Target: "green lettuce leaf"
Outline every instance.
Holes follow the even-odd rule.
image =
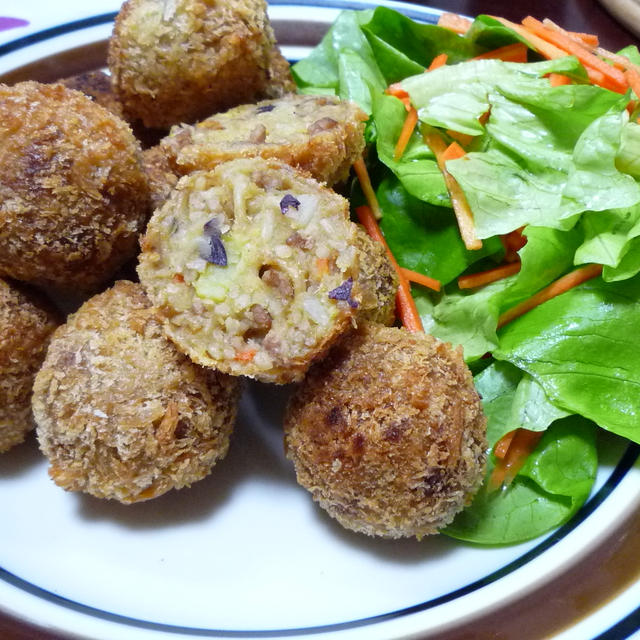
[[[465,541],[487,545],[511,544],[528,540],[543,534],[569,520],[589,496],[597,470],[597,452],[595,444],[595,425],[580,416],[571,416],[556,422],[544,433],[540,442],[519,473],[508,487],[494,492],[488,492],[483,486],[470,506],[458,515],[452,524],[443,530],[444,534]],[[487,472],[489,476],[494,466],[490,459]]]
[[[444,283],[451,281],[474,262],[490,254],[503,251],[499,239],[488,240],[480,251],[470,251],[466,249],[460,237],[457,222],[451,209],[431,205],[410,195],[397,178],[390,176],[382,180],[377,191],[377,197],[384,214],[380,224],[388,244],[399,263],[405,267],[428,275]]]
[[[605,283],[600,278],[589,281],[539,306],[505,326],[501,331],[499,345],[493,352],[494,357],[510,362],[532,376],[541,386],[551,403],[572,413],[578,413],[592,420],[605,429],[636,442],[640,442],[640,342],[636,339],[640,332],[640,276],[623,282]]]

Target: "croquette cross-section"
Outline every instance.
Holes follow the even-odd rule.
[[[288,89],[291,82],[287,63],[276,48],[273,31],[268,20],[266,2],[260,0],[127,0],[118,14],[110,43],[108,60],[114,87],[123,105],[125,113],[130,119],[139,119],[148,127],[166,128],[181,122],[191,122],[215,112],[269,95],[280,95],[278,88]]]
[[[432,534],[451,522],[455,514],[468,504],[483,479],[486,455],[485,419],[471,375],[462,358],[461,351],[424,334],[363,322],[356,331],[345,336],[323,361],[313,366],[291,399],[285,418],[285,444],[287,455],[294,462],[298,481],[312,493],[314,499],[346,528],[372,535],[394,538]]]
[[[196,362],[236,375],[245,375],[267,382],[285,383],[300,379],[312,361],[324,353],[331,343],[349,326],[359,306],[358,253],[355,244],[356,225],[348,219],[348,202],[326,187],[279,161],[254,158],[223,163],[210,172],[195,172],[181,179],[165,204],[153,215],[142,243],[139,270],[140,280],[165,319],[165,329],[172,340]]]
[[[101,498],[109,498],[128,503],[154,498],[173,488],[182,488],[207,476],[215,462],[226,454],[236,413],[238,379],[192,364],[164,335],[161,323],[140,285],[120,280],[114,287],[90,299],[53,336],[47,356],[34,384],[33,407],[40,447],[50,462],[49,473],[55,483],[67,490],[85,492]]]
[[[81,93],[58,84],[45,85],[29,81],[10,86],[0,85],[0,275],[61,290],[92,291],[112,277],[115,271],[136,253],[139,234],[149,214],[149,195],[146,177],[141,164],[140,147],[128,126],[117,117]]]
[[[174,127],[169,135],[160,142],[177,174],[183,175],[191,171],[214,168],[219,163],[240,157],[252,157],[277,158],[309,173],[319,181],[332,185],[346,178],[353,163],[362,153],[364,146],[364,123],[367,117],[356,104],[330,96],[291,95],[278,99],[239,106],[211,117],[193,126],[183,125]]]
[[[58,324],[58,315],[45,300],[0,279],[0,454],[24,440],[26,435],[34,426],[31,413],[31,395],[34,378],[44,359],[51,334]]]

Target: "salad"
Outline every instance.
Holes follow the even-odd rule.
[[[588,498],[597,472],[599,448],[620,438],[640,443],[640,201],[639,53],[635,45],[615,54],[599,49],[596,36],[566,32],[553,23],[526,18],[521,26],[483,14],[472,21],[445,13],[438,26],[418,23],[391,9],[380,6],[374,10],[343,11],[313,53],[293,66],[294,79],[302,93],[334,94],[357,103],[368,114],[366,162],[352,186],[352,209],[375,219],[408,281],[419,319],[408,310],[404,323],[417,323],[437,338],[462,346],[487,416],[491,451],[485,488],[443,533],[465,541],[489,545],[514,543],[534,538],[567,521]]]

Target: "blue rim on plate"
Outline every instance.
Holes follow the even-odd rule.
[[[584,505],[569,522],[559,528],[537,546],[510,563],[481,579],[437,598],[402,609],[360,619],[333,624],[294,628],[259,630],[243,630],[211,629],[165,624],[130,617],[106,611],[59,596],[18,577],[0,567],[0,579],[31,594],[55,604],[80,613],[127,626],[192,636],[234,637],[263,638],[322,633],[365,626],[427,610],[470,593],[494,582],[521,567],[560,541],[586,519],[611,493],[638,459],[640,455],[640,446],[631,444],[626,450],[616,467],[599,491]],[[613,640],[613,636],[604,636],[603,640]]]
[[[424,611],[446,603],[473,592],[506,576],[540,555],[568,535],[601,505],[614,490],[640,457],[640,446],[631,443],[627,448],[613,471],[601,487],[582,507],[569,522],[559,528],[537,545],[512,561],[482,578],[438,597],[404,608],[362,618],[324,625],[264,630],[244,629],[219,629],[181,626],[135,618],[104,610],[58,595],[26,580],[0,567],[0,580],[29,594],[63,608],[110,622],[130,627],[191,636],[264,638],[323,633],[366,626]],[[65,23],[24,36],[0,45],[0,56],[64,35],[113,22],[118,12],[109,12]],[[354,9],[373,8],[387,3],[352,2],[340,0],[297,0],[294,4],[286,0],[271,0],[270,4],[280,6],[309,6],[332,9]],[[618,624],[599,636],[598,640],[628,637],[618,633],[635,632],[639,623],[640,609],[636,609]],[[411,5],[389,2],[389,6],[400,7],[404,14],[415,20],[435,24],[441,12],[428,7],[412,8]]]

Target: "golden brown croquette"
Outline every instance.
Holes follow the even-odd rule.
[[[31,397],[34,378],[44,359],[51,334],[59,323],[60,318],[51,305],[40,296],[0,279],[0,454],[23,441],[26,435],[34,426],[31,410]]]
[[[384,246],[379,242],[373,240],[360,225],[357,225],[358,230],[355,237],[355,244],[359,253],[359,281],[361,286],[362,298],[357,317],[358,321],[365,320],[391,326],[395,320],[395,298],[398,287],[398,276],[386,253]]]
[[[181,179],[165,204],[153,214],[143,240],[138,271],[142,284],[164,317],[167,334],[193,361],[236,375],[246,375],[265,382],[286,383],[301,378],[308,367],[350,324],[359,305],[358,258],[354,244],[356,227],[348,218],[348,201],[315,180],[278,161],[251,158],[222,163],[210,172],[195,172]]]
[[[310,174],[319,181],[332,185],[346,178],[353,163],[362,153],[364,146],[364,123],[366,116],[356,105],[331,96],[288,95],[283,98],[235,107],[224,113],[214,115],[195,125],[182,125],[174,127],[168,136],[160,142],[176,172],[183,175],[195,170],[212,169],[220,163],[240,157],[276,158]]]
[[[129,118],[139,119],[148,127],[166,128],[181,122],[192,122],[220,110],[251,101],[264,94],[269,81],[269,68],[275,40],[267,15],[266,1],[258,0],[127,0],[117,16],[109,46],[108,61],[115,89]]]
[[[150,192],[151,207],[153,211],[162,205],[168,198],[172,190],[175,186],[180,176],[176,174],[172,168],[166,155],[161,147],[157,145],[143,151],[142,156],[142,163],[147,176]]]
[[[61,290],[91,291],[112,276],[119,266],[135,255],[139,233],[148,217],[149,201],[147,181],[141,165],[139,145],[125,123],[81,93],[58,84],[46,85],[29,81],[10,86],[0,85],[0,250],[0,275]]]
[[[112,87],[111,79],[107,74],[100,70],[94,70],[58,80],[59,82],[68,88],[80,91],[115,115],[124,119],[124,114],[122,106]]]
[[[261,98],[269,98],[274,99],[283,97],[288,94],[296,93],[297,87],[291,73],[290,64],[287,59],[283,56],[278,46],[274,45],[269,53],[268,83]]]
[[[460,351],[425,334],[364,323],[332,349],[328,357],[313,367],[292,397],[285,418],[285,453],[294,463],[299,483],[311,492],[315,500],[345,527],[366,534],[395,538],[433,534],[450,522],[456,513],[466,506],[482,481],[486,454],[486,423],[478,396]]]
[[[140,285],[120,280],[114,287],[90,299],[54,333],[46,359],[34,384],[33,407],[40,447],[50,461],[49,474],[54,482],[65,489],[130,503],[157,497],[171,489],[184,487],[207,476],[213,465],[226,454],[236,412],[238,380],[212,370],[199,367],[180,354],[164,335],[160,321]]]

